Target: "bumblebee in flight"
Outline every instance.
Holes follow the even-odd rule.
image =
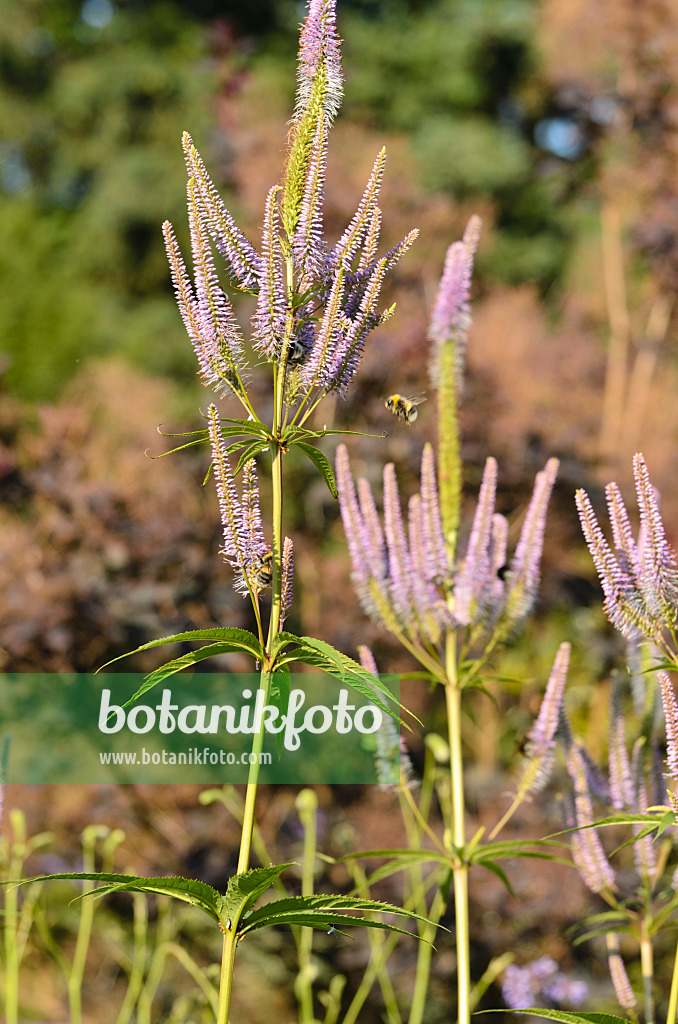
[[[403,420],[409,425],[415,422],[418,415],[418,411],[416,407],[426,400],[426,396],[422,393],[407,397],[401,395],[396,393],[387,398],[385,402],[385,407],[397,417]]]

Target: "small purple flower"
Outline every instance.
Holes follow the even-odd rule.
[[[284,621],[290,611],[293,601],[293,578],[294,572],[293,543],[290,538],[285,537],[283,545],[282,562],[281,599],[280,628],[283,628]]]
[[[569,978],[560,971],[556,962],[549,956],[542,956],[537,960],[521,967],[511,963],[504,971],[501,984],[503,997],[507,1006],[512,1009],[526,1009],[535,1008],[545,1005],[556,1008],[567,1006],[575,1008],[581,1005],[588,995],[588,988],[585,983]]]

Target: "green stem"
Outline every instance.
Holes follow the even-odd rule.
[[[305,789],[300,792],[296,801],[297,808],[304,833],[302,864],[302,896],[309,896],[313,894],[314,886],[314,875],[317,840],[317,796],[313,790]],[[300,1007],[300,1019],[303,1024],[314,1024],[315,1018],[313,1003],[313,973],[312,958],[313,928],[303,926],[300,930],[298,949],[299,969],[295,984],[295,991]]]
[[[421,939],[418,952],[415,979],[409,1017],[408,1024],[421,1024],[427,1004],[429,989],[430,972],[433,949],[432,944],[438,924],[445,908],[445,902],[443,898],[440,886],[438,886],[430,910],[427,915],[431,923],[425,927],[421,934]]]
[[[672,978],[667,1016],[667,1024],[674,1024],[678,1019],[678,945],[677,943]]]
[[[264,665],[260,676],[260,689],[264,692],[263,706],[268,705],[272,678],[270,670],[273,642],[280,628],[283,489],[282,463],[283,451],[278,442],[272,442],[272,544],[273,556],[272,603]],[[253,759],[249,770],[243,818],[237,873],[242,873],[249,868],[261,754],[264,740],[264,721],[262,716],[261,726],[253,741],[252,748]],[[224,932],[217,1018],[217,1024],[228,1024],[236,949],[238,937],[237,932],[238,921],[231,921],[231,927]],[[288,343],[287,336],[283,343],[283,354],[282,365],[274,375],[275,383],[273,433],[277,435],[282,416]],[[291,274],[291,261],[288,261],[288,274]]]
[[[641,923],[640,942],[641,964],[645,1012],[645,1024],[655,1024],[655,1007],[653,987],[653,952],[648,925],[649,925],[648,917],[644,915]]]
[[[452,842],[456,852],[463,851],[465,844],[465,805],[464,801],[461,714],[461,689],[458,684],[456,658],[456,634],[451,630],[447,636],[446,663],[448,682],[446,686],[446,696],[450,753],[450,774],[452,813]],[[461,860],[453,870],[454,885],[457,964],[458,1024],[470,1024],[470,948],[468,890],[468,865]]]

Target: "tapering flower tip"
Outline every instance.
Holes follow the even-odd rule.
[[[194,179],[190,178],[188,185],[188,199],[189,219],[195,278],[195,290],[196,298],[191,319],[191,327],[195,326],[197,337],[191,337],[198,359],[200,374],[205,384],[221,391],[228,390],[237,394],[242,392],[242,376],[246,368],[240,332],[232,307],[220,285],[214,265],[209,239],[201,221]]]
[[[340,318],[340,334],[332,356],[328,374],[328,390],[335,390],[342,394],[346,393],[361,363],[367,334],[384,320],[384,314],[378,314],[377,306],[382,285],[386,270],[385,260],[381,259],[375,268],[366,288],[355,317],[351,319],[342,314]]]
[[[586,765],[580,748],[574,743],[567,752],[567,769],[574,787],[575,807],[575,824],[579,830],[571,835],[571,851],[574,862],[584,882],[591,891],[598,893],[616,888],[614,872],[608,860],[597,832],[592,826],[594,821],[592,802]]]
[[[528,746],[527,751],[529,757],[539,757],[552,750],[555,744],[555,740],[563,702],[563,697],[567,676],[571,651],[571,645],[564,641],[558,649],[548,681],[538,716],[527,737]]]
[[[213,469],[219,503],[224,539],[223,553],[226,561],[236,569],[236,580],[235,589],[242,594],[248,592],[244,571],[248,561],[247,554],[247,536],[243,528],[243,510],[236,489],[230,464],[222,436],[216,407],[212,404],[208,409],[208,427],[212,450]]]
[[[414,597],[412,584],[413,570],[408,543],[403,522],[400,504],[400,498],[394,464],[390,463],[385,466],[383,475],[384,487],[383,501],[384,505],[384,523],[388,554],[390,594],[395,613],[404,628],[411,632],[417,632]]]
[[[376,158],[367,184],[356,211],[348,226],[332,250],[330,260],[333,265],[343,264],[349,268],[368,234],[373,223],[374,212],[378,204],[379,194],[383,178],[386,155],[386,151],[383,147]]]
[[[293,580],[294,572],[293,543],[290,538],[285,537],[283,545],[282,562],[281,597],[281,628],[291,608],[293,600]]]
[[[298,122],[304,114],[312,94],[314,81],[319,74],[323,76],[323,108],[326,117],[330,123],[339,111],[343,94],[343,80],[340,44],[336,26],[336,0],[310,0],[307,16],[301,30],[298,63],[298,85],[294,119]]]
[[[320,324],[309,356],[302,367],[301,378],[302,384],[309,390],[315,386],[319,386],[328,391],[334,383],[332,366],[337,347],[348,329],[342,310],[345,288],[345,271],[341,265],[335,275],[322,319]]]
[[[643,455],[638,452],[634,457],[633,464],[641,521],[642,546],[639,584],[648,609],[651,615],[662,618],[667,627],[675,625],[678,615],[678,566],[675,553],[667,542],[657,494],[651,483]]]
[[[615,675],[612,680],[610,706],[609,770],[611,804],[617,810],[624,810],[629,809],[633,806],[634,798],[634,787],[626,741],[625,721],[623,712],[621,688],[619,678]]]
[[[617,951],[608,955],[608,964],[610,976],[618,1003],[622,1009],[631,1010],[637,1006],[637,1001],[633,992],[627,972],[621,956]]]
[[[259,566],[264,555],[268,554],[269,548],[264,535],[260,507],[260,498],[255,459],[251,459],[246,462],[243,468],[242,489],[242,519],[241,528],[244,544],[247,566]]]
[[[270,361],[276,361],[280,358],[288,311],[284,284],[282,251],[278,202],[280,186],[276,185],[270,189],[266,202],[262,244],[264,265],[260,281],[260,287],[256,311],[252,319],[254,329],[253,338],[254,347]]]
[[[497,464],[495,458],[489,457],[486,461],[477,505],[465,557],[455,579],[454,592],[454,609],[455,617],[463,626],[482,618],[485,609],[483,599],[493,590],[494,576],[490,552],[492,524],[496,494]]]
[[[428,559],[428,578],[431,582],[444,583],[450,575],[443,532],[439,498],[436,476],[434,450],[429,442],[424,447],[422,453],[420,484],[421,488],[421,505],[423,521],[423,529]]]
[[[375,762],[378,782],[383,789],[393,789],[402,785],[408,785],[413,778],[414,774],[410,759],[395,721],[389,716],[382,716],[382,724],[376,734],[376,751]],[[362,645],[358,647],[360,662],[363,668],[378,678],[379,674],[373,654],[369,647]]]
[[[535,602],[540,578],[540,568],[548,505],[559,467],[559,461],[553,457],[547,463],[545,469],[537,474],[531,500],[526,513],[519,541],[507,577],[510,587],[507,598],[506,609],[507,623],[511,629],[518,628],[529,614]]]
[[[459,380],[463,369],[466,335],[471,322],[469,305],[474,258],[479,238],[481,223],[480,218],[474,215],[469,222],[462,241],[454,243],[448,248],[443,272],[430,321],[428,335],[433,344],[431,360],[429,369],[432,387],[437,388],[439,381],[439,347],[451,340],[455,345],[455,371]]]
[[[229,274],[240,289],[257,292],[263,265],[262,259],[236,224],[217,191],[189,134],[185,131],[182,140],[189,178],[194,178],[197,197],[201,216],[206,228],[212,237],[220,254],[225,260]]]
[[[319,119],[312,151],[309,159],[305,184],[301,201],[298,218],[292,241],[292,251],[296,265],[303,276],[312,280],[321,276],[327,259],[323,241],[323,225],[322,212],[325,184],[325,168],[328,134],[326,125],[323,119]]]
[[[666,672],[662,671],[658,673],[661,687],[661,695],[666,727],[667,747],[666,764],[669,776],[674,780],[678,780],[678,703],[672,683]]]
[[[358,504],[346,446],[338,445],[336,457],[336,478],[340,509],[352,565],[351,577],[356,593],[365,612],[378,623],[386,624],[394,618],[390,609],[386,581],[382,577],[385,573],[374,574],[373,568],[383,562],[383,542],[379,541],[373,522],[366,524]]]

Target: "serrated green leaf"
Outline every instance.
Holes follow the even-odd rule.
[[[332,496],[336,499],[338,496],[333,468],[325,455],[316,447],[300,440],[291,441],[291,446],[298,448],[305,454],[315,466],[323,478]]]
[[[521,1013],[562,1022],[562,1024],[632,1024],[629,1020],[612,1014],[593,1012],[571,1012],[552,1009],[519,1008],[509,1011],[513,1013]],[[476,1011],[477,1014],[496,1012],[495,1010]]]
[[[240,646],[230,643],[215,643],[203,647],[174,659],[157,669],[146,677],[143,684],[135,693],[122,707],[126,708],[132,704],[140,697],[153,687],[170,676],[176,674],[185,668],[211,657],[242,650]]]
[[[32,882],[58,880],[85,880],[107,883],[80,895],[76,899],[93,897],[98,898],[119,891],[141,892],[167,895],[198,907],[219,923],[222,897],[215,889],[203,882],[178,876],[155,878],[120,874],[75,872],[50,874],[22,880],[16,883],[22,885]]]
[[[257,660],[263,660],[263,653],[261,645],[257,637],[248,630],[232,627],[214,627],[209,629],[194,630],[173,635],[149,642],[131,651],[113,658],[96,671],[101,672],[110,665],[122,659],[149,649],[174,643],[207,640],[215,642],[230,642],[241,645],[237,648],[250,654]]]
[[[274,901],[252,912],[241,928],[241,935],[253,930],[278,924],[296,925],[325,928],[332,926],[358,926],[379,928],[404,934],[412,934],[405,930],[370,919],[337,914],[337,911],[346,910],[391,913],[428,924],[433,923],[424,917],[412,911],[386,903],[357,897],[316,894],[318,895],[290,897]]]
[[[287,868],[293,866],[293,862],[265,867],[255,868],[230,877],[228,883],[226,894],[223,898],[223,914],[231,919],[234,927],[242,916],[271,885],[276,878]]]

